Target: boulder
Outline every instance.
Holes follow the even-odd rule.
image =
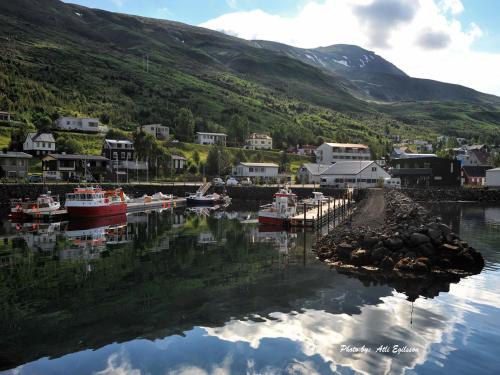
[[[416,247],[425,243],[426,243],[430,242],[430,238],[426,235],[421,233],[415,232],[411,234],[409,241],[411,245]]]
[[[367,251],[363,249],[356,249],[358,250],[354,250],[351,254],[351,263],[356,266],[364,266],[369,264],[370,260],[370,259],[369,255]]]
[[[337,245],[336,250],[338,256],[345,259],[345,258],[349,258],[354,248],[349,244],[345,242],[340,243],[342,244]]]
[[[404,244],[403,240],[399,237],[393,237],[395,238],[390,238],[384,241],[385,246],[394,251],[402,248]]]
[[[385,257],[390,255],[390,251],[388,248],[384,247],[379,247],[372,250],[371,257],[375,262],[382,260]]]

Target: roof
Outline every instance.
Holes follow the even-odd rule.
[[[0,114],[6,114],[10,115],[10,113],[6,111],[0,111]]]
[[[326,164],[308,163],[304,163],[301,168],[306,168],[310,174],[311,173],[313,175],[319,175],[322,173],[332,165],[330,164]]]
[[[173,154],[172,156],[171,154],[171,159],[174,160],[187,160],[186,158],[179,155],[177,155]]]
[[[470,177],[485,177],[486,175],[486,170],[492,169],[491,168],[491,166],[463,166],[462,169],[467,176]]]
[[[129,140],[121,140],[105,139],[105,142],[111,144],[129,144],[133,145],[133,142]]]
[[[58,120],[68,119],[77,120],[94,120],[99,121],[99,119],[94,117],[81,117],[65,116],[61,116],[63,117],[59,117]]]
[[[33,141],[44,142],[50,142],[54,143],[56,141],[51,133],[37,133],[31,132],[33,133],[28,133],[27,139],[28,138],[29,138]]]
[[[218,133],[202,132],[198,132],[195,134],[207,135],[222,136],[227,137],[227,134],[223,133]]]
[[[487,146],[483,144],[481,145],[468,145],[466,146],[467,150],[480,150],[487,147]]]
[[[257,163],[245,162],[241,162],[238,164],[248,167],[270,167],[279,168],[279,166],[277,164],[273,163]]]
[[[22,152],[17,152],[9,151],[5,153],[4,152],[0,152],[0,157],[3,158],[24,158],[28,159],[32,158],[32,155]]]
[[[376,163],[373,161],[340,161],[330,166],[324,171],[320,175],[356,175],[373,163]]]
[[[498,168],[496,168],[487,170],[487,172],[494,172],[492,171],[496,172],[499,172],[500,171],[500,167]]]
[[[253,133],[247,138],[250,139],[272,139],[269,135],[260,133]]]
[[[412,154],[406,153],[402,153],[400,157],[394,158],[397,159],[405,159],[424,158],[437,158],[437,155],[435,154],[426,154],[410,153]]]
[[[332,147],[336,147],[353,148],[362,148],[366,149],[370,148],[366,145],[360,144],[341,143],[332,143],[326,142],[324,143]]]
[[[471,149],[469,152],[470,155],[474,155],[481,165],[484,165],[482,166],[488,165],[489,153],[481,149]]]
[[[44,159],[51,158],[58,160],[82,160],[105,161],[109,161],[109,159],[105,157],[96,155],[92,155],[72,154],[52,154],[52,153],[47,155]]]

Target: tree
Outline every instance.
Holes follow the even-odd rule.
[[[198,165],[200,161],[200,156],[198,152],[198,151],[195,150],[193,153],[192,157],[194,162],[195,162],[196,165]]]
[[[105,136],[106,139],[123,140],[131,140],[131,138],[130,134],[122,130],[118,129],[109,129]]]
[[[241,162],[245,162],[247,161],[247,157],[243,149],[238,149],[235,154],[234,159],[235,163],[237,164]]]
[[[13,151],[23,151],[23,144],[25,141],[29,131],[28,130],[27,125],[23,124],[22,125],[15,129],[11,134],[11,140],[9,145],[9,149]]]
[[[206,173],[211,176],[221,176],[231,174],[232,168],[230,161],[230,156],[226,149],[222,146],[216,145],[210,148],[207,158],[205,168]]]
[[[83,153],[84,149],[82,145],[78,141],[73,138],[71,138],[61,137],[57,139],[57,151],[60,152],[64,152],[68,154],[79,154]]]
[[[193,136],[194,130],[194,124],[195,124],[193,115],[191,111],[187,108],[181,108],[176,117],[174,121],[175,127],[175,134],[177,138],[181,141],[186,142],[191,140]]]
[[[231,116],[229,123],[229,140],[235,145],[241,145],[245,140],[248,134],[248,120],[246,117],[242,117],[237,114]]]
[[[50,132],[50,131],[52,127],[52,121],[49,117],[45,116],[42,116],[37,119],[34,124],[37,129],[37,131],[42,133],[46,132]]]
[[[290,164],[290,161],[288,155],[285,151],[281,151],[280,156],[280,171],[283,172],[288,172]]]

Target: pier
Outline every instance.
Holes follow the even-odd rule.
[[[307,228],[320,229],[325,226],[329,227],[338,223],[342,222],[349,217],[352,212],[352,202],[351,194],[347,194],[341,198],[328,198],[320,202],[316,202],[315,204],[302,203],[302,207],[299,207],[299,213],[290,219],[290,226],[295,227],[302,227]]]

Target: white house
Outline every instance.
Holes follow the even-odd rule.
[[[339,161],[354,160],[370,160],[371,156],[368,145],[358,144],[330,143],[324,143],[316,149],[316,162],[319,164],[331,164]]]
[[[272,149],[272,137],[266,134],[254,133],[253,133],[246,139],[245,144],[245,148],[248,149],[254,150],[261,149]]]
[[[4,121],[9,122],[11,121],[11,114],[8,112],[0,111],[0,121]]]
[[[493,168],[495,169],[490,169],[486,171],[486,179],[485,186],[492,187],[500,187],[500,168]]]
[[[244,162],[240,162],[233,170],[234,176],[239,177],[246,177],[255,178],[253,177],[266,178],[264,179],[278,177],[278,173],[279,165],[272,163],[258,163]]]
[[[45,155],[49,153],[54,153],[56,144],[54,137],[51,133],[28,133],[27,137],[23,145],[23,151],[24,151],[36,156],[40,156]]]
[[[321,174],[321,180],[320,184],[323,186],[348,187],[358,187],[363,188],[376,187],[378,182],[391,177],[387,172],[374,161],[341,161],[332,165]]]
[[[160,124],[150,124],[148,125],[144,125],[139,127],[138,130],[142,130],[147,133],[153,135],[155,138],[160,139],[168,139],[169,137],[169,127],[165,126],[163,126]]]
[[[331,164],[304,163],[301,167],[297,172],[297,182],[299,183],[310,184],[315,183],[320,184],[321,174],[323,172],[331,166]]]
[[[55,121],[56,127],[63,130],[76,130],[80,131],[96,133],[100,131],[99,119],[95,118],[85,118],[65,117],[61,117]]]
[[[174,169],[176,173],[181,173],[186,168],[187,164],[187,160],[186,158],[179,155],[177,155],[173,154],[172,156],[171,154],[171,160],[173,171]]]
[[[213,133],[201,132],[197,132],[195,141],[199,144],[206,145],[220,144],[224,146],[226,145],[226,141],[227,135],[223,133]]]

